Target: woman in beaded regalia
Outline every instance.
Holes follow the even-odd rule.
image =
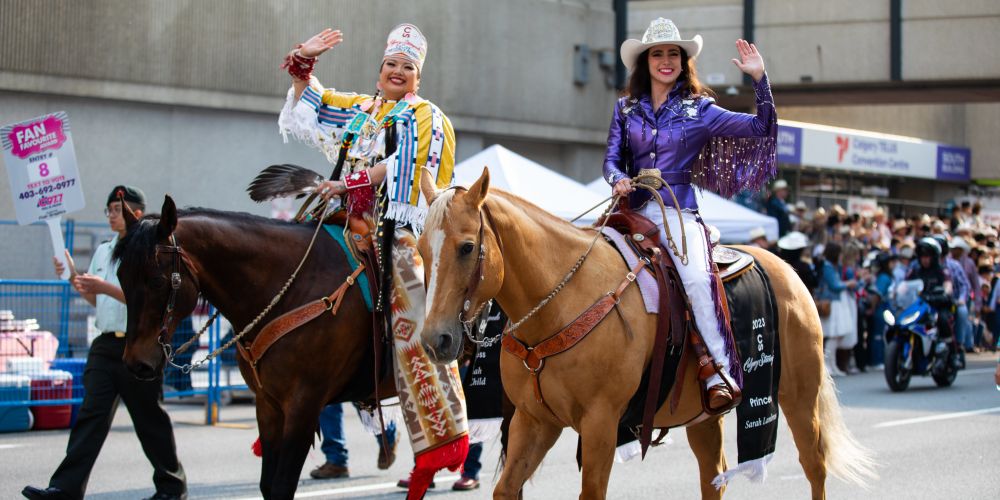
[[[614,194],[628,197],[628,206],[660,226],[661,243],[668,246],[690,301],[697,327],[717,367],[712,374],[702,379],[711,410],[722,411],[739,403],[742,374],[720,295],[722,286],[713,272],[710,243],[705,226],[699,215],[694,186],[710,189],[729,199],[745,189],[758,190],[776,173],[775,146],[777,119],[762,58],[756,47],[743,39],[736,42],[739,58],[732,61],[740,70],[752,77],[756,98],[756,115],[731,112],[716,105],[708,90],[697,78],[695,60],[702,48],[701,35],[684,41],[672,21],[660,18],[652,21],[641,40],[625,40],[620,51],[623,62],[631,73],[626,95],[617,101],[611,123],[603,171],[605,180],[613,187]],[[665,217],[649,190],[635,189],[631,177],[660,175],[663,184],[657,190],[666,204]],[[671,192],[675,195],[680,212],[675,209]]]
[[[468,448],[466,415],[456,363],[440,366],[429,361],[419,341],[425,302],[424,272],[418,256],[414,234],[421,230],[427,206],[418,186],[423,171],[427,171],[440,189],[451,184],[453,177],[455,138],[450,121],[438,107],[417,95],[427,47],[425,36],[413,24],[402,24],[391,30],[380,66],[375,95],[345,93],[323,87],[311,73],[318,57],[344,40],[340,30],[326,29],[295,48],[284,60],[293,82],[278,122],[282,132],[322,151],[335,166],[333,178],[322,183],[316,190],[328,200],[334,196],[343,197],[348,212],[362,216],[371,223],[384,274],[393,278],[384,286],[392,290],[381,294],[393,335],[397,383],[416,460],[410,484],[410,497],[420,498],[438,468],[461,466]]]

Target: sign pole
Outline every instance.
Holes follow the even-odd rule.
[[[66,249],[61,225],[62,221],[61,215],[45,220],[49,230],[53,248],[54,256],[63,267],[63,272],[59,278],[64,280],[69,279],[71,272],[64,253]]]

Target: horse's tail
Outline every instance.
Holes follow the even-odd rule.
[[[859,443],[845,425],[832,378],[829,374],[824,374],[819,393],[820,452],[825,458],[825,464],[828,472],[839,479],[867,488],[869,480],[877,479],[876,462],[872,451]]]

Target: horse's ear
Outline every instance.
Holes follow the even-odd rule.
[[[483,172],[478,180],[473,185],[469,187],[469,193],[477,207],[481,207],[484,202],[489,191],[490,177],[488,167],[484,166]]]
[[[165,238],[171,235],[175,229],[177,224],[177,212],[175,203],[169,195],[166,195],[164,201],[161,211],[161,216],[158,225],[157,231],[160,238]]]
[[[421,170],[420,188],[421,192],[425,199],[428,205],[432,204],[438,193],[435,182],[426,168]]]

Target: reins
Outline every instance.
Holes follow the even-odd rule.
[[[182,281],[179,271],[178,259],[177,255],[183,252],[173,235],[169,236],[172,246],[157,245],[157,250],[162,250],[174,253],[173,271],[171,275],[171,293],[166,307],[164,319],[158,340],[169,364],[186,374],[220,355],[243,337],[259,323],[281,299],[293,283],[304,264],[310,254],[327,214],[330,205],[326,203],[320,216],[317,220],[317,225],[309,244],[302,258],[293,272],[280,290],[260,313],[233,338],[199,361],[184,365],[176,365],[173,360],[175,356],[185,350],[204,333],[219,314],[218,309],[197,335],[173,352],[171,346],[163,341],[163,334],[166,330],[166,325],[172,318],[174,302]]]
[[[485,211],[502,254],[502,242],[496,230],[488,206],[484,203],[480,215],[481,222],[479,234],[479,252],[476,271],[470,279],[471,284],[468,290],[459,319],[467,336],[471,342],[488,346],[493,344],[505,334],[512,334],[525,322],[551,301],[571,280],[590,254],[607,223],[608,216],[620,201],[621,195],[613,195],[571,220],[576,221],[608,200],[612,200],[601,216],[602,222],[600,226],[595,228],[595,235],[587,249],[550,293],[525,315],[491,338],[476,339],[472,334],[474,323],[486,305],[493,300],[483,302],[470,319],[466,320],[464,316],[471,306],[471,299],[477,285],[484,279],[482,272],[482,263],[485,257],[484,228],[483,212]],[[632,179],[636,188],[642,188],[651,192],[661,211],[669,249],[686,265],[688,261],[686,235],[683,229],[683,219],[679,202],[669,184],[663,181],[659,169],[642,169],[638,175]],[[676,210],[681,227],[681,251],[679,252],[668,224],[664,201],[658,191],[662,187],[666,187]],[[481,321],[478,330],[482,332],[485,322]],[[451,189],[464,189],[459,186]]]

